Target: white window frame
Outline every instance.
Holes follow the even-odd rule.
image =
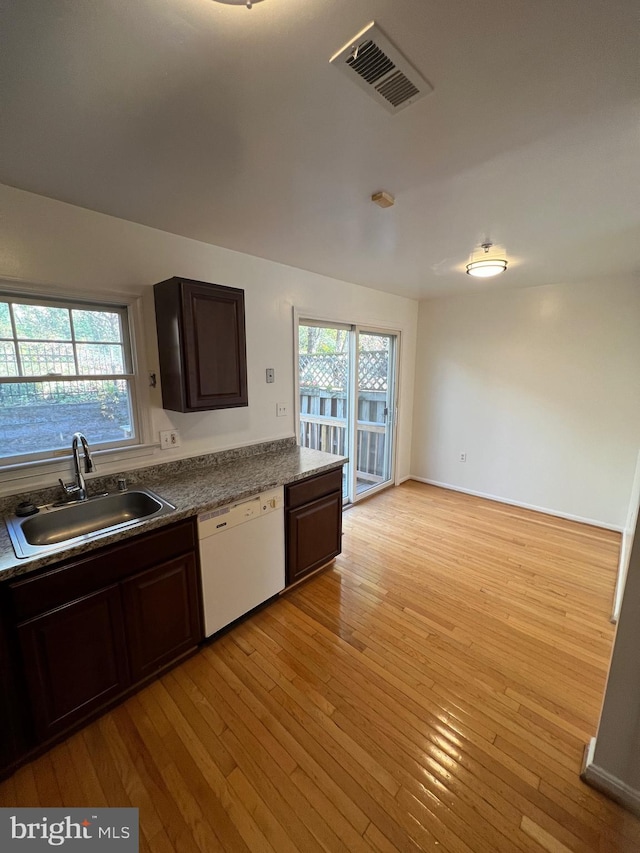
[[[123,312],[122,323],[128,341],[123,342],[129,359],[130,373],[107,378],[126,378],[129,384],[131,398],[130,402],[135,434],[133,438],[97,445],[91,454],[99,460],[103,458],[118,464],[134,455],[145,456],[153,454],[153,446],[150,442],[151,430],[146,362],[144,358],[143,311],[141,294],[94,291],[81,293],[51,286],[33,284],[16,286],[15,282],[0,279],[0,300],[24,301],[36,304],[75,308],[117,309]],[[7,457],[0,462],[0,495],[15,492],[18,484],[27,488],[37,487],[51,482],[51,475],[68,474],[71,447],[48,452],[26,453],[18,457]],[[11,381],[34,381],[35,377],[10,377]],[[97,466],[98,473],[109,473],[101,466]],[[79,378],[64,376],[64,380]]]

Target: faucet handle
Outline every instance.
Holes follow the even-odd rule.
[[[59,483],[62,488],[63,492],[67,495],[74,495],[81,491],[80,487],[75,483],[71,483],[65,484],[61,478],[59,478]]]

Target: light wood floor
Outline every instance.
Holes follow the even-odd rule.
[[[378,495],[345,513],[344,552],[334,566],[244,622],[159,681],[0,785],[0,805],[88,806],[133,805],[140,808],[141,850],[194,852],[291,851],[438,851],[442,853],[606,853],[640,851],[640,822],[578,780],[583,746],[595,732],[612,639],[609,622],[619,542],[616,534],[411,482]]]

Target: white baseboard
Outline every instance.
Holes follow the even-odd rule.
[[[569,520],[621,533],[624,529],[618,525],[614,525],[596,520],[562,512],[493,495],[421,477],[410,475],[409,479],[446,489],[501,503],[535,511],[544,514]]]
[[[640,816],[640,792],[620,780],[597,765],[593,763],[596,739],[592,738],[585,751],[582,771],[580,775],[583,781],[612,799],[631,812]]]

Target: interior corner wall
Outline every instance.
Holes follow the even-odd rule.
[[[622,529],[626,520],[640,434],[640,279],[550,285],[518,290],[504,290],[421,302],[419,311],[411,475],[420,479],[573,518]],[[460,453],[466,453],[466,462],[460,462]]]
[[[607,792],[619,797],[636,810],[640,812],[640,656],[638,652],[640,641],[640,531],[636,528],[625,592],[618,624],[603,706],[593,756],[593,764],[587,769],[586,778]]]
[[[0,185],[0,277],[19,284],[38,283],[44,293],[50,288],[64,288],[85,298],[95,293],[115,292],[138,294],[142,297],[147,370],[159,374],[152,284],[176,275],[245,289],[249,407],[208,412],[182,414],[163,410],[160,388],[150,389],[150,415],[153,441],[158,442],[158,430],[178,428],[183,445],[176,451],[157,452],[153,463],[296,435],[294,414],[293,307],[304,307],[305,311],[333,319],[397,329],[403,334],[400,370],[397,476],[404,479],[410,474],[410,464],[417,302],[161,231]],[[276,402],[288,403],[289,417],[276,417]],[[265,368],[275,368],[275,383],[265,383]]]
[[[627,578],[640,510],[640,451],[639,451],[636,464],[635,474],[632,487],[626,524],[623,532],[619,563],[619,569],[614,598],[613,620],[618,621]]]

